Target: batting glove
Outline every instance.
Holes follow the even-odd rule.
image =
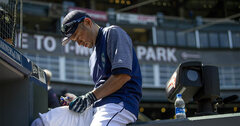
[[[92,93],[94,92],[88,92],[87,94],[80,96],[73,101],[69,104],[69,109],[76,112],[81,113],[82,113],[89,107],[97,100],[96,96]]]

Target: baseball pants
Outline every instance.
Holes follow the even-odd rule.
[[[127,126],[125,125],[136,121],[137,117],[136,119],[135,115],[130,112],[123,107],[122,103],[118,104],[111,103],[98,107],[94,108],[94,114],[92,122],[90,126]]]
[[[77,113],[69,110],[67,106],[55,108],[48,112],[44,114],[40,114],[41,118],[37,118],[32,124],[31,126],[67,126],[65,125],[74,126],[123,126],[127,126],[125,125],[136,121],[136,119],[135,115],[130,112],[123,107],[122,103],[118,104],[110,103],[105,105],[91,109],[86,110],[84,113],[80,114]]]

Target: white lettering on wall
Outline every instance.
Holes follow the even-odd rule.
[[[26,49],[28,49],[28,43],[27,45],[28,41],[28,34],[26,33],[22,33],[22,44],[21,41],[21,35],[19,32],[18,37],[18,43],[17,43],[19,48]]]
[[[150,61],[148,60],[156,61],[173,62],[177,62],[177,59],[175,55],[176,49],[174,48],[168,48],[158,47],[154,49],[153,47],[137,46],[137,56],[139,60],[146,59],[144,60]]]
[[[28,38],[27,40],[28,34],[27,33],[23,33],[22,36],[22,47],[23,49],[27,49],[28,47],[28,43],[27,45],[28,41]]]
[[[48,37],[45,37],[43,44],[46,51],[51,52],[53,52],[56,48],[56,40],[52,37],[50,36],[46,36]]]
[[[156,60],[156,56],[153,48],[152,47],[148,47],[147,55],[146,56],[146,60],[151,60],[155,61]]]
[[[171,49],[167,48],[167,54],[168,60],[169,62],[174,61],[172,62],[177,62],[177,60],[174,53],[175,53],[176,49],[174,48]]]
[[[34,35],[34,37],[36,40],[36,46],[37,50],[41,50],[42,46],[41,47],[42,43],[42,40],[44,36],[42,35]]]
[[[63,48],[65,54],[69,54],[71,55],[73,54],[83,56],[87,56],[91,55],[93,50],[82,46],[80,46],[75,42],[71,42],[63,47],[59,44],[56,42],[59,41],[59,38],[55,38],[54,36],[46,36],[37,34],[33,35],[31,35],[27,33],[23,33],[22,36],[22,42],[21,44],[20,41],[20,34],[18,34],[16,38],[18,48],[25,49],[40,51],[54,52],[57,48]],[[175,53],[177,52],[175,48],[162,47],[152,46],[146,46],[138,45],[140,46],[136,46],[136,53],[139,60],[151,61],[158,62],[178,62],[178,60]],[[188,53],[188,54],[183,53],[181,56],[185,59],[186,57],[189,58],[198,58],[201,56]],[[59,52],[63,50],[59,49],[57,53],[62,52]],[[22,47],[21,46],[22,43]]]
[[[137,56],[139,60],[142,60],[142,56],[145,55],[146,55],[146,47],[142,46],[137,46]]]
[[[65,53],[69,53],[69,44],[66,44],[64,47],[64,49]]]
[[[42,35],[34,35],[34,37],[36,40],[36,49],[38,50],[42,50],[42,48],[43,48],[47,51],[49,52],[53,52],[56,48],[56,42],[55,38],[51,36],[47,36],[45,37]],[[43,43],[43,46],[42,45]]]
[[[156,52],[157,60],[160,61],[165,61],[165,63],[167,58],[166,57],[166,52],[164,48],[162,47],[158,47],[157,49],[156,47]]]

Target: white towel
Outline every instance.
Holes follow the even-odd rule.
[[[52,109],[46,113],[43,114],[39,113],[41,119],[44,124],[44,126],[90,126],[91,122],[93,118],[93,108],[91,107],[86,110],[82,113],[80,114],[73,111],[69,110],[68,106],[61,106],[63,107],[59,107]]]

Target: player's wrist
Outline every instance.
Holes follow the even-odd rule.
[[[89,92],[84,95],[78,97],[73,101],[69,104],[69,109],[79,113],[82,113],[83,112],[94,103],[97,99],[94,93],[92,91],[90,92]]]
[[[96,100],[97,102],[97,97],[96,96],[93,92],[92,90],[90,93],[89,91],[86,95],[86,96],[90,101],[92,105]]]

